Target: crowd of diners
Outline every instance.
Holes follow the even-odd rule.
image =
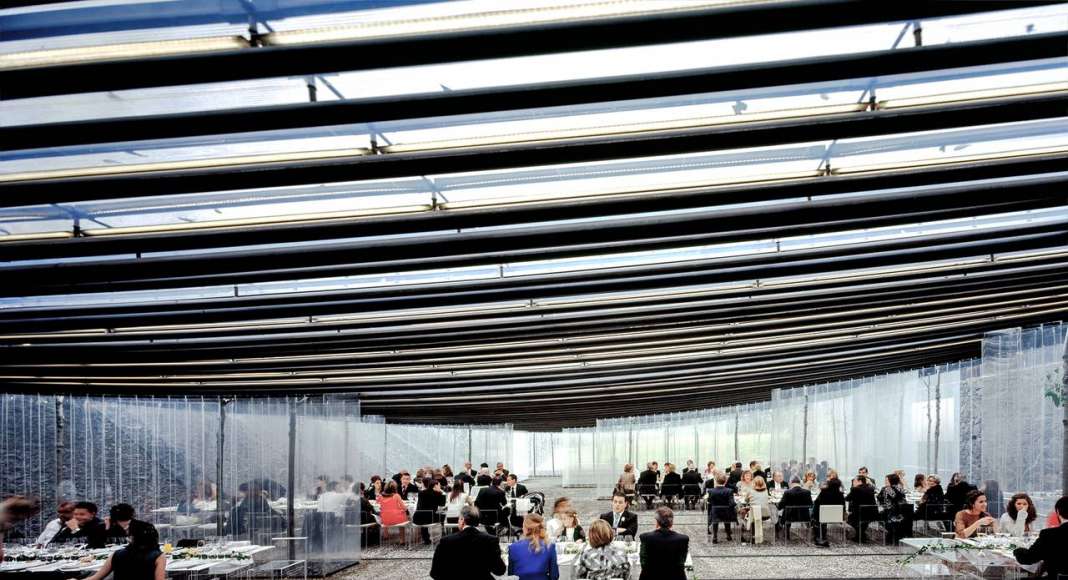
[[[714,542],[718,542],[719,528],[723,526],[728,540],[732,540],[731,525],[746,521],[754,506],[760,506],[763,520],[776,519],[776,530],[781,531],[792,522],[810,523],[815,544],[827,547],[826,525],[819,521],[820,506],[841,505],[858,542],[868,542],[868,525],[877,521],[885,525],[887,542],[895,542],[911,534],[913,522],[917,518],[940,525],[960,538],[969,538],[981,533],[1006,532],[1016,537],[1061,525],[1057,510],[1052,510],[1044,521],[1039,519],[1034,503],[1027,493],[1018,493],[1005,500],[996,481],[985,481],[981,489],[965,480],[962,474],[955,472],[944,489],[939,475],[915,474],[911,482],[902,469],[884,475],[880,487],[864,466],[854,476],[845,481],[825,462],[783,463],[778,471],[762,467],[759,461],[751,461],[747,470],[739,461],[722,470],[711,460],[702,470],[690,459],[681,471],[672,463],[649,462],[643,471],[636,473],[633,464],[625,465],[615,487],[628,497],[645,503],[648,509],[659,500],[670,506],[680,503],[692,509],[702,497],[707,502],[709,527]]]
[[[895,541],[911,532],[894,526],[913,523],[894,516],[911,512],[917,496],[916,511],[963,539],[1000,531],[1019,536],[1041,532],[1029,548],[1016,549],[1015,555],[1022,564],[1041,562],[1049,576],[1068,573],[1064,547],[1068,542],[1068,496],[1060,498],[1047,518],[1040,518],[1029,495],[1018,492],[1005,501],[995,482],[986,481],[981,490],[954,473],[944,490],[938,475],[915,474],[908,488],[904,471],[887,473],[879,489],[864,466],[845,485],[837,472],[824,462],[800,466],[783,465],[788,471],[765,469],[755,460],[745,470],[739,461],[720,471],[712,461],[700,470],[691,459],[680,472],[673,463],[650,462],[640,474],[627,463],[612,493],[611,508],[584,528],[569,497],[555,498],[550,517],[510,512],[509,500],[528,496],[528,489],[500,463],[492,471],[485,462],[476,470],[469,461],[456,473],[449,465],[401,471],[386,479],[376,475],[364,484],[346,475],[336,480],[324,475],[317,478],[307,497],[318,502],[318,511],[337,513],[357,508],[371,543],[387,528],[410,523],[419,526],[443,521],[447,514],[455,514],[456,532],[443,535],[435,551],[430,577],[439,580],[508,573],[524,580],[559,578],[556,542],[582,542],[576,565],[577,578],[629,578],[631,564],[617,539],[640,541],[641,580],[684,578],[689,537],[673,530],[675,503],[693,509],[702,498],[707,503],[709,531],[715,544],[722,524],[727,540],[732,541],[732,525],[744,521],[758,505],[765,516],[778,510],[777,532],[791,523],[791,510],[803,511],[816,545],[828,546],[826,523],[819,521],[820,506],[842,506],[857,541],[867,541],[866,525],[879,520],[886,526],[888,541]],[[98,580],[115,571],[118,576],[164,579],[166,562],[159,548],[159,535],[154,525],[137,519],[134,508],[125,502],[113,505],[102,519],[94,503],[64,501],[34,543],[39,547],[73,542],[91,548],[125,543],[91,579]],[[244,484],[230,510],[252,510],[272,510],[268,501],[285,491],[265,479]],[[36,503],[18,495],[0,502],[0,535],[39,509]],[[213,484],[198,484],[186,510],[207,509],[220,498]],[[639,535],[638,517],[630,508],[638,502],[666,504],[656,509],[653,529]],[[507,547],[508,559],[504,564],[497,532],[503,526],[521,529],[521,538]],[[428,528],[421,527],[423,542],[431,542]]]

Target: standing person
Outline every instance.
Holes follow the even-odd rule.
[[[105,547],[107,542],[107,530],[104,524],[97,516],[98,509],[95,503],[89,502],[79,502],[75,504],[71,519],[66,522],[66,526],[52,539],[53,543],[63,543],[85,538],[90,549],[97,549]]]
[[[559,573],[556,549],[555,544],[549,542],[542,516],[535,514],[529,514],[524,517],[523,526],[523,538],[519,541],[512,543],[508,549],[509,556],[508,571],[509,575],[518,576],[519,580],[559,580]]]
[[[689,537],[672,530],[674,514],[670,508],[661,507],[656,510],[655,520],[656,530],[640,535],[640,560],[642,568],[639,580],[685,580],[685,563],[687,558]]]
[[[719,524],[723,523],[726,535],[727,541],[732,541],[732,525],[737,519],[737,513],[733,490],[727,486],[727,476],[722,473],[718,473],[715,478],[715,487],[708,491],[707,499],[708,509],[708,526],[712,529],[713,543],[718,543],[718,534]]]
[[[600,519],[611,525],[615,533],[620,536],[628,536],[635,537],[637,534],[638,522],[637,515],[627,510],[627,502],[626,497],[622,494],[617,493],[612,496],[612,511],[601,514]]]
[[[819,522],[819,507],[825,505],[845,505],[845,498],[842,491],[842,483],[836,476],[827,480],[813,504],[812,516],[813,518],[813,528],[814,544],[821,547],[829,547],[829,543],[827,539],[827,525]]]
[[[1005,511],[999,519],[999,528],[1004,532],[1016,537],[1023,537],[1026,533],[1033,532],[1035,528],[1034,523],[1037,518],[1037,512],[1029,495],[1025,493],[1018,493],[1013,495],[1008,503]]]
[[[62,501],[57,508],[57,517],[49,522],[41,534],[39,535],[35,544],[39,548],[48,545],[63,528],[67,522],[72,518],[75,504],[73,501]]]
[[[1044,573],[1050,578],[1057,579],[1068,575],[1068,552],[1064,549],[1068,544],[1068,495],[1060,497],[1055,504],[1053,512],[1057,514],[1062,523],[1058,526],[1045,529],[1041,531],[1037,540],[1028,548],[1019,548],[1014,551],[1014,555],[1019,563],[1026,565],[1042,562]]]
[[[108,558],[103,567],[90,577],[89,580],[101,580],[113,572],[113,580],[166,580],[166,558],[159,548],[159,536],[155,527],[146,522],[135,521],[130,524],[130,543],[125,547],[115,552]]]
[[[507,568],[501,557],[500,545],[497,538],[484,533],[477,528],[482,517],[476,507],[466,506],[461,509],[459,521],[459,532],[442,538],[434,553],[430,575],[433,580],[494,580],[494,576],[506,574]]]
[[[629,580],[630,564],[623,550],[612,545],[614,534],[610,525],[602,520],[598,519],[591,524],[589,535],[589,548],[583,551],[579,557],[576,568],[576,577],[582,579],[604,580],[609,579],[616,579]]]
[[[965,501],[965,508],[957,512],[954,523],[956,538],[970,538],[980,531],[997,532],[997,521],[987,511],[987,499],[984,493],[974,489],[968,495]]]

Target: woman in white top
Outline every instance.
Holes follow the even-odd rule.
[[[555,500],[553,507],[553,517],[546,522],[546,532],[551,541],[558,537],[564,528],[563,521],[563,513],[573,509],[569,498],[565,497],[560,497]]]
[[[350,491],[346,491],[346,487],[342,482],[332,481],[327,484],[327,490],[320,494],[318,501],[318,511],[322,513],[331,512],[340,517],[344,517],[347,504],[356,504],[356,496]]]
[[[708,461],[706,467],[703,473],[703,479],[707,481],[708,480],[714,478],[716,473],[716,465],[714,461]]]
[[[1025,493],[1019,493],[1012,496],[1007,505],[1006,510],[999,519],[999,528],[1015,537],[1022,537],[1029,532],[1037,532],[1037,513],[1031,498]]]
[[[761,507],[763,519],[769,519],[771,515],[770,510],[770,498],[766,484],[762,478],[756,478],[751,489],[746,495],[746,500],[750,507],[757,506]]]

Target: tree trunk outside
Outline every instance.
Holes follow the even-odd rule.
[[[941,415],[940,411],[941,403],[941,390],[940,386],[941,380],[941,371],[939,371],[936,381],[935,390],[935,402],[936,406],[935,419],[934,450],[934,461],[933,465],[934,473],[938,474],[939,458],[940,434],[940,425]]]
[[[930,377],[924,377],[927,398],[926,403],[927,430],[926,435],[927,442],[926,451],[926,468],[929,474],[932,468],[931,455],[932,416],[931,415],[931,392]]]
[[[55,397],[56,429],[56,459],[55,488],[58,497],[61,488],[61,484],[64,479],[64,475],[65,431],[64,396],[60,395]],[[72,498],[57,498],[60,499],[74,499]]]

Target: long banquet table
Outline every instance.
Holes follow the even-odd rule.
[[[25,547],[13,546],[5,550],[5,561],[0,564],[0,574],[17,572],[32,573],[60,572],[87,575],[97,571],[104,565],[109,555],[121,547],[115,546],[98,549],[82,549],[74,547],[46,550],[41,550]],[[166,569],[168,574],[209,572],[213,569],[255,565],[257,556],[273,550],[273,546],[252,545],[247,542],[231,542],[224,545],[194,549],[177,549],[167,555]]]

